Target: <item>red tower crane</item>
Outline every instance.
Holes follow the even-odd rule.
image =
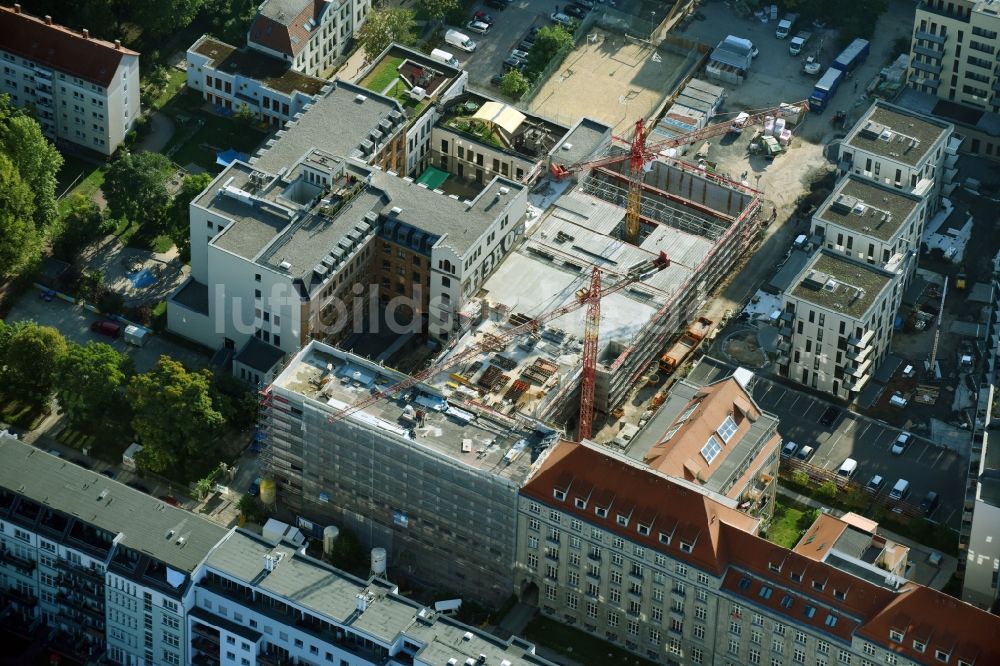
[[[802,101],[794,104],[741,113],[729,122],[724,121],[712,124],[690,133],[653,143],[648,143],[648,130],[643,120],[636,120],[628,150],[617,154],[573,164],[566,167],[553,163],[550,169],[556,179],[561,180],[576,172],[586,171],[627,161],[629,166],[629,187],[626,211],[624,240],[638,245],[640,233],[641,207],[643,176],[646,163],[657,157],[661,151],[733,131],[738,131],[763,121],[769,115],[777,117],[808,111],[808,101]]]
[[[587,421],[588,435],[593,411],[594,381],[596,375],[597,333],[600,317],[600,301],[603,297],[617,292],[669,266],[670,261],[666,254],[661,252],[655,259],[633,266],[625,277],[606,287],[602,287],[599,268],[594,267],[589,289],[581,289],[574,300],[524,323],[510,328],[497,334],[490,335],[438,363],[352,404],[327,419],[330,424],[334,423],[385,398],[396,394],[420,383],[436,374],[458,365],[484,352],[504,348],[511,342],[525,334],[536,332],[545,323],[587,305],[588,309],[584,343],[584,396],[581,401],[581,429],[585,417]],[[590,357],[589,392],[588,398],[587,381],[588,353]],[[589,415],[582,414],[589,408]]]

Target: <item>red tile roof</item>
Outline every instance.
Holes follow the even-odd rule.
[[[325,4],[323,0],[306,0],[298,14],[284,18],[266,16],[267,7],[257,14],[249,30],[250,41],[275,51],[294,57],[302,51],[312,35],[312,31],[305,28],[307,23],[311,18],[318,26]]]
[[[525,496],[618,534],[624,538],[723,577],[723,587],[750,604],[757,604],[847,642],[855,634],[920,662],[936,663],[934,649],[952,650],[952,655],[979,666],[1000,664],[1000,618],[930,588],[905,581],[897,589],[872,583],[830,565],[774,544],[756,535],[757,521],[702,494],[669,477],[598,449],[596,445],[562,442],[547,452],[520,492]],[[623,506],[635,506],[627,527],[617,524],[618,509]],[[926,640],[928,648],[922,655],[911,648],[915,636]],[[890,643],[889,628],[905,633],[903,644]],[[552,493],[557,486],[564,487],[569,479],[565,500],[557,500]],[[599,497],[608,508],[607,518],[594,514]],[[767,600],[759,595],[762,584],[774,589]],[[576,506],[576,497],[591,497],[584,509]],[[659,541],[660,532],[672,535],[669,545]],[[680,542],[694,543],[691,552],[681,551]],[[650,527],[648,536],[637,531],[640,524]],[[808,605],[816,608],[811,618],[805,611]],[[832,627],[828,622],[828,615],[837,618]]]
[[[81,33],[56,24],[47,24],[45,20],[22,13],[12,7],[0,6],[0,48],[7,51],[45,66],[106,87],[111,83],[124,55],[139,56],[136,52],[103,40],[84,37]]]

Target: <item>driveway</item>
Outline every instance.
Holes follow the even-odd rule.
[[[942,503],[932,516],[934,520],[957,528],[960,522],[968,467],[967,456],[937,446],[918,435],[902,455],[897,456],[890,453],[890,447],[901,431],[883,422],[854,413],[812,395],[757,376],[752,389],[752,397],[762,409],[776,415],[780,420],[778,430],[784,440],[812,446],[816,449],[809,463],[834,471],[849,457],[859,462],[854,481],[864,485],[875,473],[881,475],[889,488],[900,478],[906,479],[912,484],[908,500],[917,505],[928,491],[938,491]],[[735,367],[706,355],[687,377],[697,384],[702,385],[730,375]],[[841,411],[829,428],[819,421],[831,406]]]
[[[149,132],[146,136],[136,147],[136,152],[144,151],[153,152],[162,152],[173,136],[175,131],[175,127],[171,119],[166,115],[156,110],[150,117],[150,127]]]
[[[7,317],[7,321],[32,320],[41,325],[54,327],[62,333],[66,339],[81,344],[91,341],[104,342],[132,358],[138,372],[146,372],[154,366],[162,354],[182,362],[187,368],[205,368],[210,360],[209,356],[172,342],[159,335],[153,335],[144,347],[140,348],[125,343],[123,339],[111,339],[90,331],[90,323],[103,318],[79,306],[57,299],[47,302],[38,298],[38,291],[32,288],[16,302]]]

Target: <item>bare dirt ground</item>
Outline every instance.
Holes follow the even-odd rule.
[[[550,77],[528,106],[529,111],[571,126],[582,114],[611,125],[616,135],[625,135],[638,118],[648,118],[691,69],[694,56],[686,57],[627,39],[621,35],[595,28],[566,58],[562,65]]]

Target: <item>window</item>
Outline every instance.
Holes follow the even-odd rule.
[[[935,652],[935,656],[937,660],[947,663],[950,658],[950,653],[944,651],[936,648]]]
[[[903,634],[898,631],[890,629],[889,636],[890,640],[897,643],[901,643],[903,640]]]
[[[801,643],[806,643],[807,639],[807,635],[801,631],[797,631],[795,638],[796,642]]]
[[[685,577],[687,576],[687,566],[681,563],[677,563],[675,569],[678,576]]]
[[[846,664],[850,664],[852,660],[851,654],[846,650],[840,649],[838,653],[838,661]]]
[[[566,496],[564,491],[556,489],[554,489],[553,492],[554,498],[561,501],[565,500],[565,496]]]
[[[748,659],[750,664],[760,664],[761,656],[759,650],[755,649],[749,649],[749,655]]]
[[[869,643],[865,643],[862,645],[863,651],[866,655],[874,656],[876,653],[875,646]]]
[[[705,631],[705,627],[701,625],[695,625],[693,628],[693,637],[699,640],[704,640]]]
[[[706,463],[711,464],[722,450],[722,447],[717,438],[713,435],[708,438],[708,440],[701,450],[701,456],[705,459]]]
[[[920,653],[925,652],[926,648],[926,644],[920,641],[914,640],[912,644],[914,650]]]
[[[727,416],[717,431],[719,435],[725,443],[729,443],[730,440],[737,431],[738,428],[732,416]]]
[[[825,620],[825,625],[829,627],[835,627],[838,621],[838,617],[832,614],[828,614]]]
[[[758,592],[758,595],[765,600],[770,598],[773,593],[773,589],[763,584]]]
[[[819,641],[816,646],[816,650],[818,654],[829,654],[830,649],[830,645],[822,641]]]
[[[585,499],[577,497],[576,499],[575,497],[575,504],[576,508],[581,509],[586,509],[586,507],[587,503]]]
[[[629,517],[622,514],[617,514],[617,524],[621,526],[627,527],[629,522]]]
[[[709,583],[709,578],[706,574],[702,573],[698,573],[698,583],[704,585],[708,585]]]
[[[804,664],[806,655],[805,651],[801,649],[795,649],[793,652],[793,662],[798,663]]]

